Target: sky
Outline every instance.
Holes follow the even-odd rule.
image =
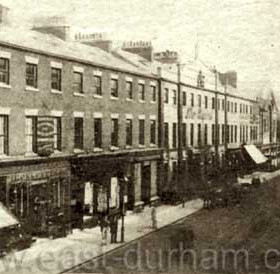
[[[10,16],[13,23],[24,26],[32,26],[33,16],[58,15],[67,16],[72,27],[89,28],[98,31],[107,31],[115,41],[144,40],[152,41],[155,50],[178,50],[182,61],[194,59],[196,41],[198,45],[198,56],[206,63],[221,71],[236,70],[238,74],[238,84],[252,87],[260,85],[269,81],[275,92],[280,94],[279,70],[280,66],[280,0],[225,0],[221,1],[213,0],[82,0],[0,0],[0,3],[10,8]]]

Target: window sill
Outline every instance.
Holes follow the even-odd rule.
[[[128,149],[132,149],[132,146],[130,145],[126,145],[126,147],[124,148]]]
[[[0,154],[0,160],[4,160],[9,158],[11,157],[6,154]]]
[[[102,95],[94,94],[93,97],[99,99],[103,98],[103,96]]]
[[[11,89],[11,85],[3,83],[0,82],[0,87]]]
[[[24,156],[27,157],[36,157],[39,155],[33,152],[27,152],[27,154],[26,152]]]
[[[96,152],[102,152],[104,150],[101,148],[94,148],[93,151]]]
[[[120,149],[118,148],[120,147],[111,146],[110,150],[111,149],[113,151]]]
[[[62,151],[56,149],[56,151],[55,149],[53,153],[56,154],[62,154]]]
[[[139,143],[139,148],[145,148],[145,145],[140,145]]]
[[[51,89],[51,93],[58,94],[62,94],[62,91],[53,89]]]
[[[28,86],[24,89],[27,91],[33,91],[37,92],[40,90],[38,88],[30,87],[32,86]]]
[[[126,101],[131,102],[133,101],[133,99],[127,98],[126,97]]]
[[[85,97],[85,94],[84,93],[80,93],[74,92],[74,96],[81,97]]]
[[[156,148],[158,146],[155,144],[150,144],[150,147]]]
[[[149,103],[153,104],[156,104],[156,101],[152,101]]]
[[[145,103],[145,101],[143,100],[139,100],[140,103]]]
[[[116,97],[111,96],[110,99],[113,100],[120,100],[118,99],[120,98]]]
[[[76,154],[80,154],[85,153],[85,151],[81,149],[76,149],[75,147],[74,152]]]

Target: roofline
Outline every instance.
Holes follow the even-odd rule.
[[[0,42],[0,46],[5,46],[13,49],[17,49],[23,51],[32,52],[30,53],[40,54],[44,56],[51,57],[59,58],[65,60],[72,61],[80,63],[87,65],[91,65],[96,67],[114,71],[115,72],[127,73],[131,75],[143,77],[146,77],[150,79],[157,80],[161,79],[167,82],[178,85],[178,82],[162,77],[158,77],[157,74],[152,73],[148,75],[148,74],[133,72],[130,71],[125,69],[120,69],[115,67],[103,65],[104,64],[99,64],[82,59],[70,57],[58,54],[54,54],[44,51],[36,49],[34,49],[22,46],[1,41]],[[255,100],[236,95],[231,94],[227,92],[227,96],[248,101],[255,103],[258,101],[256,100]],[[198,87],[187,84],[183,82],[180,83],[185,87],[189,87],[200,90]],[[202,89],[209,92],[216,93],[216,91],[215,90],[207,89]],[[219,95],[224,95],[224,93],[217,91]]]
[[[186,87],[193,88],[197,90],[201,90],[213,93],[217,93],[224,96],[226,94],[220,91],[216,91],[211,89],[206,89],[208,88],[201,89],[196,86],[191,85],[183,82],[180,82],[180,84]],[[240,99],[247,101],[249,101],[253,103],[257,103],[257,100],[251,99],[236,95],[230,93],[226,93],[227,96],[230,97]],[[169,83],[178,85],[178,82],[162,77],[161,78],[161,79]]]
[[[122,72],[127,73],[131,75],[143,77],[146,77],[154,80],[158,79],[158,77],[151,74],[150,75],[143,73],[132,72],[126,69],[122,69],[114,67],[96,63],[82,59],[71,57],[66,56],[59,54],[55,54],[40,50],[18,45],[0,41],[0,46],[5,46],[10,48],[33,53],[43,55],[43,56],[59,58],[65,60],[72,61],[87,65],[91,65],[96,67],[114,71],[115,72]]]

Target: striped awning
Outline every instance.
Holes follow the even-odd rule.
[[[265,163],[268,159],[268,158],[264,156],[260,150],[254,145],[244,145],[244,147],[247,152],[252,159],[256,164],[260,164]]]

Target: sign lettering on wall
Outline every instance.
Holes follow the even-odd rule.
[[[53,117],[47,116],[39,116],[37,120],[37,143],[38,155],[43,156],[49,156],[52,152],[53,154],[54,146],[54,122]]]

